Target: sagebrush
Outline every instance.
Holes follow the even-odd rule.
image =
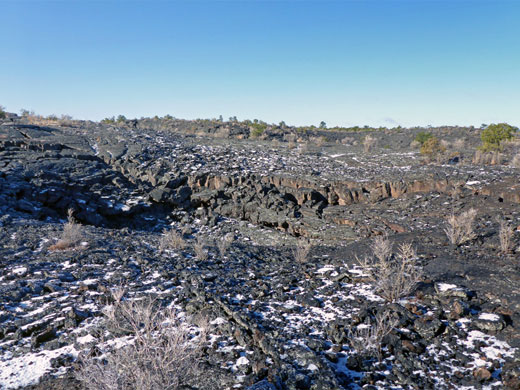
[[[452,214],[447,219],[447,227],[445,228],[445,232],[451,244],[456,245],[460,245],[473,239],[476,237],[475,228],[475,221],[477,213],[475,209],[471,208],[471,209],[464,212],[458,215]]]
[[[375,287],[376,293],[388,302],[394,302],[403,297],[407,296],[414,290],[422,275],[421,269],[416,264],[416,260],[417,256],[412,244],[406,243],[400,245],[396,254],[393,254],[392,245],[387,236],[378,236],[374,240],[371,246],[373,254],[365,257],[361,260],[357,259],[364,272]]]
[[[200,368],[197,363],[206,334],[205,329],[201,330],[197,338],[191,338],[186,323],[181,322],[174,311],[170,309],[157,309],[155,300],[147,299],[139,302],[116,300],[113,306],[106,310],[105,315],[107,329],[115,333],[129,336],[131,341],[122,347],[115,348],[98,358],[85,358],[80,361],[80,368],[76,373],[76,378],[89,390],[176,390],[182,388],[188,380],[200,375]]]

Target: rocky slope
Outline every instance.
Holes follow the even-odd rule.
[[[315,142],[323,134],[293,134],[290,129],[269,130],[255,140],[248,129],[231,124],[208,126],[197,122],[144,120],[113,124],[78,122],[38,126],[13,117],[0,125],[0,389],[58,389],[79,386],[71,376],[76,357],[98,345],[104,332],[102,310],[111,301],[111,290],[124,284],[130,298],[152,295],[186,315],[207,317],[212,325],[202,364],[205,374],[192,380],[195,388],[355,389],[359,388],[428,389],[519,388],[520,257],[518,230],[514,232],[512,251],[503,255],[499,249],[498,218],[515,227],[520,226],[518,169],[508,166],[472,166],[467,149],[478,142],[478,132],[470,129],[435,129],[439,136],[450,141],[463,137],[468,148],[442,164],[425,164],[416,150],[409,147],[418,130],[370,133],[379,141],[374,150],[364,153],[361,133],[324,133],[329,139]],[[387,233],[394,247],[410,241],[416,247],[423,278],[412,295],[393,303],[384,302],[355,260],[367,254],[373,237]],[[460,246],[450,245],[444,233],[447,216],[472,208],[478,212],[475,238]],[[383,311],[396,321],[391,332],[380,341],[380,349],[361,348],[355,341]],[[56,250],[68,209],[82,225],[82,237],[72,249]],[[164,228],[177,230],[190,245],[182,249],[158,247]],[[296,262],[292,249],[305,238],[314,245],[305,261]],[[206,246],[208,257],[198,256],[191,244],[198,240]],[[229,250],[219,250],[217,243],[224,237],[233,237]]]

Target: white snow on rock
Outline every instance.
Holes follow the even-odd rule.
[[[48,372],[52,371],[51,360],[63,355],[68,355],[77,356],[77,352],[73,346],[66,346],[62,348],[50,351],[46,351],[35,353],[30,353],[14,358],[9,359],[5,354],[2,358],[6,360],[0,361],[0,389],[5,390],[28,386],[38,383],[40,378]]]
[[[490,313],[481,313],[478,318],[481,320],[495,321],[499,321],[500,320],[500,316],[496,314]]]
[[[17,267],[12,269],[12,273],[18,275],[18,276],[22,276],[26,274],[27,272],[27,267],[21,266],[22,267]]]
[[[250,364],[249,363],[249,360],[244,356],[243,356],[239,358],[236,363],[237,366],[246,365]]]
[[[86,335],[82,337],[79,337],[75,340],[79,343],[77,344],[87,344],[96,341],[96,338],[89,334]]]
[[[439,292],[444,292],[449,290],[453,290],[457,288],[457,286],[453,284],[444,283],[440,283],[436,285]]]

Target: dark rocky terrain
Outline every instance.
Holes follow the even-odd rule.
[[[315,131],[300,133],[291,128],[270,128],[253,138],[249,127],[233,123],[149,119],[110,124],[74,121],[37,125],[13,116],[0,122],[0,389],[80,389],[72,374],[76,357],[97,345],[103,332],[102,308],[110,302],[110,291],[124,284],[130,298],[151,295],[189,316],[206,316],[212,325],[201,364],[205,378],[193,378],[192,388],[205,389],[520,389],[520,174],[520,170],[509,165],[473,165],[471,159],[480,137],[478,128],[441,128],[428,130],[450,144],[464,145],[435,163],[426,163],[411,143],[421,128],[369,132],[378,142],[368,153],[362,146],[366,132]],[[411,296],[388,304],[378,295],[355,259],[367,254],[373,238],[386,233],[393,244],[412,242],[424,277]],[[388,312],[397,324],[381,342],[381,356],[354,348],[352,330],[367,328],[379,312]],[[477,210],[476,237],[459,246],[450,244],[444,231],[447,217],[473,208]],[[62,233],[69,208],[82,226],[82,241],[70,249],[52,250]],[[498,218],[514,227],[512,251],[504,254],[499,250]],[[183,249],[159,248],[164,229],[176,229],[189,244]],[[304,239],[313,245],[307,260],[297,262],[292,251]],[[190,244],[198,240],[206,244],[208,258],[198,257]],[[225,237],[233,239],[228,250],[220,254],[216,244]]]

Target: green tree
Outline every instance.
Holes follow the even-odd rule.
[[[127,118],[123,115],[119,115],[117,118],[117,122],[123,122],[127,120]]]
[[[4,107],[0,105],[0,119],[6,118],[5,108]]]
[[[319,128],[322,129],[326,129],[327,126],[325,121],[321,121],[319,125]]]
[[[519,129],[506,123],[499,123],[497,124],[491,124],[484,129],[481,134],[481,139],[483,143],[481,149],[485,151],[497,151],[502,149],[501,143],[504,141],[510,140],[514,137],[514,133]]]
[[[425,132],[421,131],[416,135],[415,140],[421,144],[421,146],[427,141],[434,136],[430,133]]]

